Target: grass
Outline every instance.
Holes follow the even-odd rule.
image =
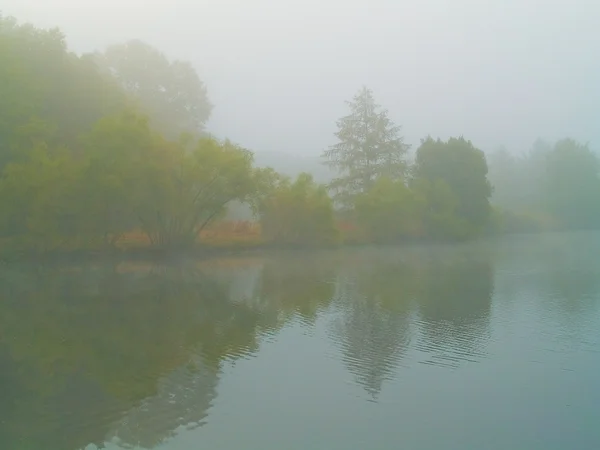
[[[243,221],[229,221],[216,223],[202,231],[197,238],[197,243],[204,247],[218,249],[236,249],[255,248],[264,244],[259,224],[253,222]],[[151,247],[151,243],[147,235],[142,230],[133,230],[122,235],[116,243],[116,247],[121,250],[137,250]]]
[[[262,235],[259,223],[244,221],[230,221],[228,222],[220,222],[207,229],[203,230],[198,237],[198,242],[202,245],[207,247],[228,249],[249,248],[254,248],[263,245],[265,242]]]

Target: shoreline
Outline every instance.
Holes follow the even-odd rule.
[[[252,245],[238,245],[224,246],[198,245],[185,249],[148,247],[128,248],[122,249],[116,248],[101,250],[58,250],[43,252],[11,252],[4,255],[0,252],[0,264],[40,262],[79,262],[102,261],[170,261],[185,258],[192,258],[201,260],[225,257],[251,256],[264,255],[282,252],[289,253],[299,253],[374,247],[410,247],[415,245],[440,244],[459,244],[472,241],[405,240],[392,243],[358,242],[349,242],[333,245],[310,245],[276,244],[263,243]]]
[[[226,257],[247,257],[269,255],[280,253],[299,253],[377,247],[384,248],[388,247],[409,248],[425,245],[460,245],[484,241],[501,237],[517,235],[515,233],[505,235],[483,235],[479,237],[466,240],[448,240],[414,239],[386,243],[382,242],[348,242],[332,245],[303,245],[267,243],[259,243],[251,245],[243,245],[217,246],[200,244],[184,249],[148,247],[126,248],[115,248],[100,250],[58,250],[43,252],[13,252],[3,255],[0,251],[0,264],[5,265],[20,263],[45,263],[111,261],[123,262],[128,261],[168,262],[189,258],[201,260],[216,259]]]
[[[226,246],[198,245],[185,249],[170,249],[151,247],[142,247],[121,249],[117,248],[101,250],[62,250],[43,252],[15,252],[3,254],[0,251],[0,267],[14,264],[49,263],[130,262],[174,262],[186,259],[194,259],[200,261],[233,257],[245,257],[268,256],[280,254],[300,254],[330,251],[356,249],[383,248],[410,249],[422,246],[460,246],[464,245],[492,243],[497,240],[509,237],[518,238],[525,238],[542,235],[559,235],[577,233],[596,233],[600,230],[548,230],[544,231],[498,234],[488,234],[466,240],[444,240],[416,239],[385,243],[381,242],[346,242],[334,245],[303,245],[258,243],[253,245],[235,245]]]

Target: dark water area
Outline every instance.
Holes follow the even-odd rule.
[[[105,448],[243,450],[460,449],[600,449],[600,233],[524,236],[458,245],[350,249],[322,252],[294,252],[255,257],[186,261],[164,265],[145,263],[19,266],[0,266],[0,450],[68,450]]]

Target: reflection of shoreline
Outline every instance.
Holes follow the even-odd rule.
[[[218,381],[217,373],[205,366],[201,358],[196,357],[191,359],[189,364],[177,368],[157,382],[157,393],[153,396],[145,399],[138,405],[129,410],[113,425],[107,435],[109,441],[115,441],[128,445],[138,446],[148,449],[152,449],[173,437],[183,429],[194,429],[204,424],[213,400],[216,396],[216,388]]]
[[[201,424],[207,419],[212,402],[218,400],[216,391],[223,362],[256,354],[266,335],[274,336],[291,323],[310,328],[324,315],[335,320],[324,323],[344,369],[350,373],[356,384],[375,400],[404,365],[421,362],[454,367],[467,361],[478,361],[486,356],[494,279],[493,251],[485,246],[471,244],[410,247],[401,252],[395,247],[279,254],[270,257],[191,261],[165,265],[137,261],[109,267],[83,265],[75,270],[49,269],[19,276],[0,285],[0,295],[12,300],[0,305],[0,330],[8,332],[13,341],[1,345],[10,346],[11,364],[28,371],[28,381],[10,377],[11,389],[24,399],[24,408],[14,415],[17,424],[36,423],[28,432],[34,445],[70,450],[81,447],[85,437],[117,435],[122,442],[150,447],[170,438],[191,423]],[[75,376],[83,380],[79,388],[91,396],[81,415],[61,415],[51,410],[71,402],[69,387]],[[289,357],[294,357],[294,347],[289,348]],[[29,400],[32,411],[24,411]]]
[[[419,304],[419,340],[417,348],[428,355],[424,363],[444,365],[455,367],[465,361],[476,362],[485,356],[485,348],[489,335],[491,307],[493,292],[493,269],[488,261],[476,259],[443,264],[435,263],[430,264],[428,279],[420,293]]]
[[[225,359],[236,358],[256,351],[260,318],[245,305],[230,301],[227,286],[222,280],[213,280],[188,265],[173,267],[151,265],[133,272],[119,271],[113,267],[83,266],[76,270],[61,268],[38,268],[25,272],[0,273],[0,328],[2,335],[0,342],[0,366],[7,366],[5,387],[16,398],[0,425],[0,447],[19,445],[52,450],[75,450],[93,442],[102,442],[101,435],[111,439],[108,429],[111,423],[120,424],[116,430],[122,440],[152,446],[172,435],[177,427],[202,422],[215,395],[219,368]]]
[[[425,353],[425,363],[455,366],[462,361],[476,361],[485,356],[485,348],[489,333],[493,283],[493,269],[486,251],[446,247],[441,253],[415,249],[410,255],[398,255],[387,251],[349,260],[337,277],[336,304],[340,312],[330,335],[341,350],[344,363],[357,380],[373,398],[377,397],[385,381],[395,378],[397,370],[412,341],[416,350]]]

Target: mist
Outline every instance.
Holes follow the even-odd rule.
[[[600,289],[600,158],[599,105],[600,5],[590,1],[360,0],[204,0],[3,0],[0,17],[0,449],[308,449],[566,449],[598,448]]]
[[[590,0],[554,1],[514,0],[479,2],[475,0],[402,2],[389,0],[361,1],[230,0],[190,1],[93,0],[82,2],[71,0],[4,0],[1,12],[41,27],[59,27],[65,34],[71,50],[79,53],[105,49],[108,45],[139,38],[172,57],[191,61],[207,87],[210,100],[215,106],[206,129],[217,136],[227,137],[255,151],[292,153],[315,158],[334,141],[335,121],[347,111],[345,103],[361,85],[368,85],[396,123],[401,125],[407,143],[416,148],[421,138],[429,134],[443,139],[464,134],[486,153],[503,144],[510,152],[523,152],[539,137],[552,141],[568,136],[596,146],[600,138],[595,120],[599,115],[597,79],[600,75],[600,64],[592,57],[600,51],[599,4]]]

